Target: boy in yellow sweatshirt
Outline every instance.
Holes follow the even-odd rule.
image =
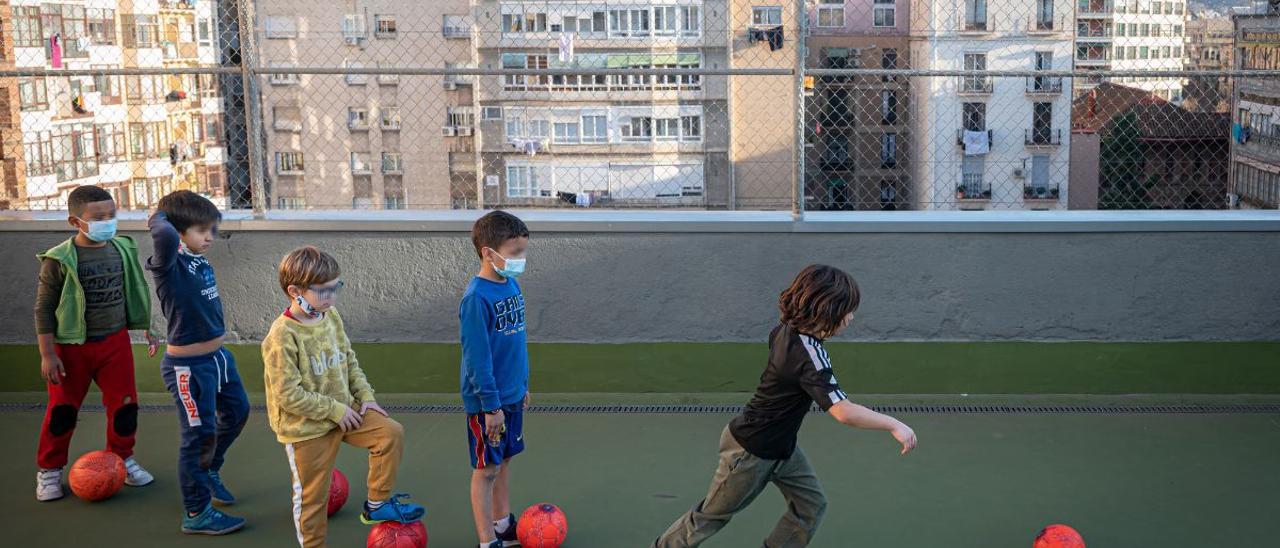
[[[262,344],[267,410],[270,426],[285,447],[293,478],[293,515],[299,544],[304,548],[324,547],[327,528],[327,504],[332,473],[341,441],[369,450],[368,496],[360,519],[366,524],[394,521],[409,523],[419,520],[426,511],[419,505],[398,500],[406,494],[391,495],[402,454],[403,427],[375,402],[374,392],[360,366],[344,329],[342,318],[334,308],[342,285],[338,263],[333,257],[309,245],[288,253],[279,265],[279,283],[292,304],[275,320]]]

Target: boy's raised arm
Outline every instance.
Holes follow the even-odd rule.
[[[157,210],[148,220],[148,226],[152,236],[154,247],[153,255],[147,260],[147,266],[156,269],[166,267],[174,263],[177,257],[181,240],[178,232],[168,220],[166,214],[162,211]]]

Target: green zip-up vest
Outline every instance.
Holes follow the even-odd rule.
[[[36,257],[42,261],[46,258],[56,260],[62,265],[65,281],[55,315],[57,324],[54,337],[58,344],[81,344],[85,343],[87,330],[84,318],[85,304],[85,295],[78,276],[78,255],[73,237]],[[127,328],[131,330],[149,330],[151,321],[151,295],[138,259],[136,242],[129,236],[119,235],[110,240],[110,244],[115,246],[123,262],[124,286]]]

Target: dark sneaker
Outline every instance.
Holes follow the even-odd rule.
[[[209,505],[199,514],[193,517],[184,515],[181,531],[185,534],[216,535],[224,535],[240,530],[245,525],[246,519],[237,517],[229,516]]]
[[[211,470],[208,473],[213,502],[223,505],[231,505],[236,502],[236,498],[229,491],[223,483],[220,477],[220,472]]]
[[[495,534],[502,547],[511,547],[522,546],[517,535],[517,520],[513,514],[509,516],[510,524],[504,533],[498,533],[495,528]]]
[[[398,501],[402,497],[408,498],[407,494],[397,493],[377,508],[372,510],[366,501],[363,511],[360,516],[361,521],[366,525],[372,525],[388,521],[396,521],[402,523],[412,523],[420,520],[427,513],[422,506],[414,503]]]

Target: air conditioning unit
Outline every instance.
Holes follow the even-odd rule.
[[[354,35],[349,35],[344,37],[346,44],[352,46],[359,46],[363,44],[364,40],[364,36]]]
[[[1021,179],[1025,178],[1025,172],[1024,168],[1014,168],[1012,171],[1012,176],[1017,179]]]
[[[443,89],[452,91],[457,89],[457,83],[453,81],[446,80],[443,84]]]
[[[442,136],[449,137],[455,136],[457,132],[457,128],[450,126],[443,126],[441,132]]]
[[[471,127],[467,127],[457,127],[457,136],[471,136],[473,131]]]

